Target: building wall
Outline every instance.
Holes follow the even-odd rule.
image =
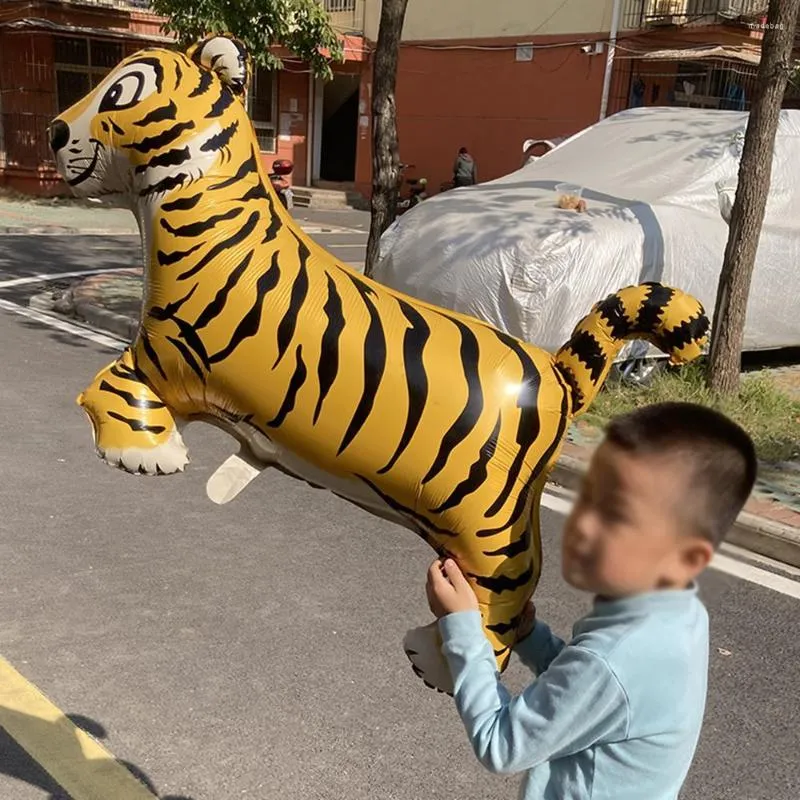
[[[403,41],[456,40],[516,36],[525,37],[526,42],[532,36],[593,33],[610,30],[613,0],[492,0],[409,0],[403,32]],[[380,0],[367,0],[364,21],[364,31],[368,39],[376,42],[380,12]]]
[[[432,49],[405,45],[401,51],[397,89],[398,125],[401,161],[416,164],[415,174],[427,177],[435,193],[441,183],[452,179],[452,167],[458,148],[464,146],[475,156],[480,182],[497,178],[522,166],[522,144],[525,139],[570,135],[597,121],[599,115],[606,55],[586,55],[571,37],[536,37],[532,61],[517,61],[514,41],[496,39],[463,42],[464,49]],[[449,48],[458,48],[458,42],[449,42]]]

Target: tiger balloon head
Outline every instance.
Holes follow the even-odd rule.
[[[92,92],[53,120],[47,131],[59,172],[78,197],[126,193],[147,199],[202,177],[226,174],[225,165],[239,162],[237,149],[246,155],[254,140],[244,102],[250,75],[249,57],[242,43],[228,36],[217,35],[207,38],[184,53],[161,49],[145,49],[121,61]]]

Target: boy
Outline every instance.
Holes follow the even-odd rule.
[[[520,797],[532,800],[664,800],[676,798],[690,766],[700,732],[706,697],[709,621],[694,584],[745,503],[756,477],[756,459],[752,442],[740,427],[713,410],[692,404],[666,403],[642,408],[612,421],[583,481],[582,490],[565,525],[562,544],[563,576],[570,585],[595,595],[593,609],[574,625],[572,641],[566,644],[535,618],[532,605],[524,616],[516,652],[540,676],[519,696],[512,698],[499,681],[493,652],[483,634],[477,603],[469,583],[452,560],[434,563],[429,570],[427,591],[431,609],[438,618],[444,650],[455,684],[454,700],[478,758],[488,769],[502,774],[528,770]]]

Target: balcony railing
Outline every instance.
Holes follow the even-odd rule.
[[[365,0],[319,0],[330,16],[333,26],[338,30],[344,32],[363,32],[364,26]]]
[[[625,28],[636,28],[663,25],[683,25],[695,23],[710,23],[724,21],[753,19],[766,14],[768,0],[628,0],[625,10]]]

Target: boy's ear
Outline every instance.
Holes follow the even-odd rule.
[[[190,47],[186,55],[200,66],[215,73],[226,86],[237,96],[244,99],[250,79],[250,61],[246,48],[242,42],[229,35],[214,35]]]

